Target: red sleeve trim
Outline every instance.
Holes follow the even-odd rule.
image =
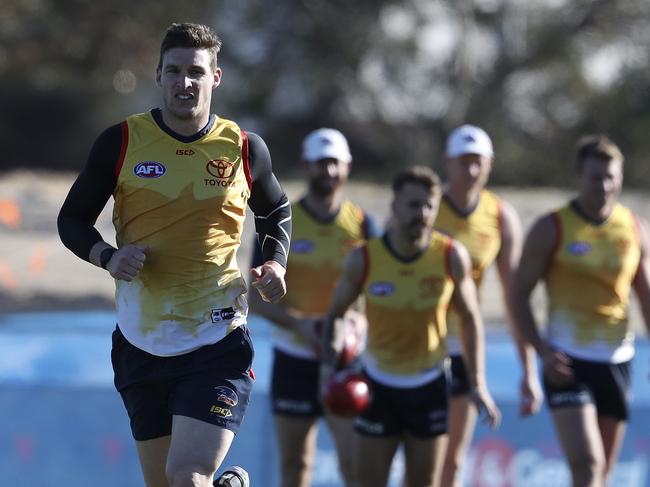
[[[445,265],[446,271],[452,281],[456,284],[456,280],[453,275],[452,269],[451,258],[451,254],[453,246],[452,244],[453,242],[451,238],[448,238],[446,243],[445,254]]]
[[[358,284],[359,294],[361,294],[368,278],[370,265],[369,258],[369,253],[367,244],[360,247],[362,253],[363,259],[363,269],[362,276]]]
[[[561,220],[559,216],[558,212],[553,212],[551,215],[555,224],[555,228],[556,232],[555,236],[555,240],[551,254],[551,255],[555,255],[560,248],[563,236],[562,233],[562,227]]]
[[[118,160],[115,167],[115,174],[116,178],[119,177],[124,161],[128,145],[128,136],[129,134],[127,121],[123,121],[120,125],[121,125],[121,132],[122,138],[120,152]]]
[[[369,238],[369,233],[368,222],[366,213],[362,210],[359,211],[361,211],[362,219],[362,228],[363,238],[366,240],[370,239]]]
[[[249,147],[247,134],[245,130],[240,129],[242,140],[242,159],[244,171],[248,186],[249,190],[253,189],[252,188],[252,177],[250,168],[249,153]]]

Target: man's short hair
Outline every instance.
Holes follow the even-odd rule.
[[[175,48],[195,48],[208,50],[211,56],[211,65],[213,69],[217,67],[217,56],[223,43],[214,30],[205,25],[190,23],[173,23],[167,30],[161,44],[158,69],[162,68],[164,54],[169,50]]]
[[[600,134],[588,135],[581,138],[577,144],[576,159],[576,168],[578,172],[582,170],[585,160],[589,158],[594,158],[604,161],[617,160],[623,163],[624,157],[619,147],[610,139],[607,136]]]
[[[441,192],[441,182],[439,177],[431,168],[424,166],[411,166],[399,172],[393,179],[392,184],[393,193],[397,193],[402,189],[405,184],[410,183],[420,184],[432,193],[437,193]]]

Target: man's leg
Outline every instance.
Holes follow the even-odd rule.
[[[587,487],[604,487],[606,466],[605,452],[598,425],[595,406],[591,403],[580,406],[572,406],[554,409],[552,412],[557,434],[570,468],[574,486]]]
[[[626,429],[629,412],[628,400],[630,385],[630,362],[615,364],[591,365],[592,372],[590,376],[598,417],[598,425],[605,454],[606,470],[605,474],[606,478],[611,474],[618,459]]]
[[[353,479],[354,457],[354,431],[352,419],[338,417],[331,414],[326,413],[325,418],[336,447],[340,472],[344,481],[345,486],[349,487],[354,485]]]
[[[447,435],[441,435],[431,438],[417,438],[407,433],[405,440],[406,475],[409,487],[436,487],[448,484],[441,484],[440,479],[444,462],[447,439]]]
[[[317,433],[317,423],[315,417],[304,417],[275,414],[274,420],[279,450],[281,474],[281,486],[286,487],[309,487],[314,464]]]
[[[136,441],[136,446],[146,487],[168,487],[168,483],[165,471],[171,436],[166,436],[158,438],[144,441]]]
[[[395,436],[389,437],[371,437],[356,433],[354,442],[355,458],[355,485],[358,487],[381,487],[386,486],[393,458],[399,444],[399,437]]]
[[[450,355],[450,375],[448,411],[448,445],[444,461],[442,476],[442,485],[449,487],[460,487],[462,478],[462,470],[473,435],[477,417],[477,412],[470,399],[469,394],[470,385],[464,361],[462,355]]]
[[[166,474],[170,487],[212,487],[213,477],[226,455],[234,437],[234,433],[224,428],[208,423],[184,416],[174,415],[173,420],[171,440],[166,466]]]
[[[315,460],[317,429],[317,421],[322,411],[318,397],[319,362],[315,360],[296,357],[276,349],[274,353],[271,394],[276,435],[278,444],[281,476],[281,486],[286,487],[309,487]]]
[[[605,474],[606,478],[610,475],[618,459],[626,428],[627,422],[622,420],[610,417],[598,416],[598,424],[605,454],[606,470]]]
[[[462,474],[462,470],[472,438],[474,432],[477,416],[477,412],[468,395],[450,396],[449,403],[448,430],[448,446],[444,460],[444,464],[442,474],[442,485],[450,487],[455,487],[460,485]]]

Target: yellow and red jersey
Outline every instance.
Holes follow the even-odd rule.
[[[454,286],[449,267],[449,259],[451,248],[451,238],[434,231],[429,247],[415,259],[408,261],[401,260],[391,251],[385,238],[370,240],[364,249],[366,257],[366,275],[362,287],[362,293],[365,297],[368,322],[367,347],[363,358],[365,367],[375,379],[389,384],[407,386],[430,381],[432,373],[439,374],[444,360],[447,355],[445,340],[447,330],[446,317]]]
[[[165,132],[157,125],[150,112],[129,117],[123,125],[122,165],[118,169],[113,218],[118,245],[135,244],[149,247],[145,264],[138,277],[132,282],[117,280],[116,299],[118,323],[126,338],[141,349],[162,356],[181,354],[221,339],[245,320],[247,309],[245,298],[246,287],[236,261],[250,189],[250,177],[245,134],[234,122],[218,118],[210,130],[195,141],[184,143]]]
[[[297,310],[307,316],[321,317],[327,312],[337,281],[340,277],[347,253],[352,249],[364,243],[366,238],[365,222],[366,218],[363,210],[348,200],[344,200],[336,216],[328,221],[322,221],[315,218],[306,210],[302,201],[292,204],[292,237],[289,260],[285,277],[288,291],[282,302],[284,306]],[[286,353],[305,358],[315,358],[315,353],[296,332],[276,326],[275,335],[275,346]]]
[[[472,277],[478,289],[481,284],[486,270],[495,260],[501,248],[502,242],[502,227],[501,200],[493,193],[487,190],[481,190],[476,207],[471,212],[464,214],[455,209],[446,197],[442,198],[435,224],[436,229],[449,235],[463,244],[467,249],[471,259],[472,270]],[[448,332],[447,342],[449,353],[453,355],[461,354],[461,347],[459,337],[459,317],[451,306],[448,317]]]
[[[556,223],[557,243],[545,277],[549,303],[548,338],[551,344],[578,358],[619,363],[631,359],[634,353],[633,344],[633,335],[628,326],[628,309],[630,289],[641,259],[641,247],[637,224],[633,212],[618,203],[604,222],[598,224],[585,218],[572,203],[552,213]]]

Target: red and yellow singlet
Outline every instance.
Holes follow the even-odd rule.
[[[408,262],[397,259],[387,246],[385,239],[371,239],[367,245],[367,274],[361,291],[365,297],[368,322],[367,347],[363,357],[365,368],[373,378],[389,385],[414,386],[428,382],[441,373],[443,361],[447,355],[445,343],[447,311],[454,287],[449,268],[449,254],[451,247],[451,238],[434,231],[429,247],[419,257]]]
[[[435,224],[436,229],[451,236],[462,243],[467,249],[471,258],[472,270],[472,277],[478,289],[481,284],[485,271],[495,260],[500,250],[502,242],[501,215],[501,200],[493,193],[487,190],[481,190],[476,208],[467,215],[462,215],[452,207],[446,198],[442,198],[438,215]],[[458,355],[462,352],[459,337],[459,317],[451,307],[448,316],[448,329],[447,344],[450,355]]]
[[[639,265],[641,253],[640,240],[634,214],[627,208],[617,203],[607,220],[601,224],[596,224],[581,216],[572,205],[568,205],[555,212],[557,235],[557,246],[545,277],[549,303],[548,337],[550,344],[578,358],[616,363],[630,360],[634,354],[633,335],[628,326],[628,309],[630,289]]]
[[[288,293],[283,299],[283,305],[301,312],[308,316],[322,316],[326,313],[348,252],[364,242],[366,237],[364,228],[365,216],[363,210],[346,199],[335,218],[328,222],[318,221],[306,211],[301,202],[292,204],[292,237],[289,260],[285,277]],[[316,354],[301,338],[296,332],[275,326],[275,346],[282,351],[301,358],[315,358]]]
[[[148,246],[146,262],[139,276],[132,282],[117,280],[116,299],[118,322],[121,330],[129,341],[141,349],[160,356],[178,355],[217,341],[244,322],[247,311],[245,296],[246,288],[236,261],[250,189],[246,136],[234,122],[219,118],[208,133],[192,143],[183,143],[162,131],[148,112],[129,117],[123,125],[123,162],[118,172],[113,219],[117,234],[117,245],[134,244]]]

